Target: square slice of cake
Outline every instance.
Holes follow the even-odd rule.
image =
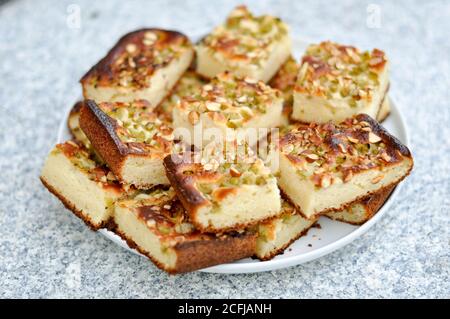
[[[387,188],[395,186],[409,174],[413,166],[412,156],[408,148],[396,138],[388,133],[381,125],[366,114],[359,114],[338,124],[329,123],[321,124],[300,125],[281,137],[279,145],[280,169],[279,185],[281,189],[307,218],[333,210],[341,210],[358,200]]]
[[[179,198],[186,209],[192,222],[202,231],[219,232],[238,229],[252,225],[280,214],[281,203],[280,194],[276,182],[276,178],[270,173],[270,169],[264,166],[261,160],[255,157],[240,156],[242,151],[238,150],[234,159],[227,158],[223,162],[213,158],[209,159],[205,157],[197,158],[195,154],[188,153],[168,156],[164,161],[167,175]]]
[[[291,53],[291,41],[287,25],[278,18],[267,15],[255,16],[244,6],[237,6],[230,14],[224,24],[217,27],[198,44],[195,49],[197,54],[197,72],[207,78],[211,78],[225,71],[229,71],[241,77],[248,77],[266,82],[271,79],[283,63],[287,60]]]
[[[384,189],[379,192],[369,196],[350,206],[343,210],[339,211],[333,211],[327,213],[324,215],[332,219],[355,225],[360,225],[364,223],[373,217],[383,205],[389,197],[391,193],[395,187],[390,187]]]
[[[91,145],[89,140],[81,129],[80,127],[79,120],[80,116],[81,108],[83,104],[83,101],[79,101],[74,105],[70,111],[67,123],[67,125],[72,136],[76,141],[82,143],[85,148],[89,150],[91,149]]]
[[[237,232],[216,235],[212,234],[202,234],[190,223],[184,208],[177,199],[172,189],[167,190],[156,188],[145,193],[141,192],[135,197],[120,201],[116,205],[114,220],[116,225],[115,232],[125,239],[129,245],[148,257],[160,268],[170,273],[182,273],[233,261],[252,256],[255,250],[256,237],[254,233],[246,232]]]
[[[281,214],[280,215],[269,220],[261,223],[256,226],[257,239],[256,246],[256,257],[261,260],[269,260],[280,254],[296,240],[305,234],[315,223],[319,217],[315,217],[308,219],[302,216],[294,206],[288,201],[282,198]]]
[[[191,144],[198,146],[199,141],[205,143],[211,141],[212,136],[218,132],[223,138],[228,135],[227,131],[242,130],[253,128],[257,129],[274,127],[280,124],[283,101],[280,91],[273,89],[262,82],[247,78],[243,79],[238,78],[227,72],[220,74],[194,94],[184,98],[173,108],[173,124],[176,129],[175,135],[186,140],[185,133],[177,129],[182,127],[189,135]],[[197,131],[203,136],[196,138]]]
[[[121,38],[108,54],[87,72],[80,81],[82,85],[84,98],[94,100],[98,102],[130,102],[134,100],[145,99],[153,106],[158,105],[169,93],[176,83],[191,64],[194,54],[193,46],[187,37],[179,32],[157,29],[142,29],[128,34]]]
[[[155,112],[159,113],[166,118],[171,121],[172,119],[172,114],[174,106],[181,101],[182,98],[191,96],[200,91],[203,85],[207,84],[208,81],[205,80],[201,77],[194,71],[189,70],[185,72],[185,73],[178,82],[170,95],[165,99],[155,108]]]
[[[282,117],[280,124],[280,126],[285,126],[289,124],[292,111],[293,103],[293,90],[295,85],[298,72],[299,68],[299,65],[291,55],[288,59],[281,67],[274,77],[270,80],[269,85],[273,88],[280,90],[284,99]]]
[[[42,182],[48,190],[61,200],[63,204],[88,225],[95,230],[106,226],[110,220],[113,214],[114,201],[127,193],[132,191],[129,187],[123,186],[118,182],[114,175],[104,166],[97,163],[83,146],[71,141],[69,141],[58,145],[50,152],[42,170],[40,178]]]
[[[354,47],[341,45],[331,42],[323,42],[309,46],[302,60],[294,91],[294,101],[292,118],[298,121],[306,123],[324,123],[330,121],[337,123],[356,114],[365,113],[376,119],[389,88],[388,63],[385,53],[377,49],[362,52]]]
[[[145,100],[128,103],[117,102],[111,103],[102,103],[98,104],[91,100],[87,100],[81,109],[80,126],[90,141],[93,147],[122,183],[134,185],[138,188],[150,188],[155,185],[162,184],[169,184],[164,172],[163,159],[178,147],[179,143],[174,140],[170,123],[159,117]]]

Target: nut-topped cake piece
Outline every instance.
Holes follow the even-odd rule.
[[[333,123],[301,125],[281,137],[279,145],[280,159],[280,170],[279,185],[281,189],[307,218],[333,210],[341,210],[357,200],[386,188],[394,186],[409,174],[413,166],[413,160],[410,152],[407,147],[389,133],[378,123],[366,114],[359,114],[338,124]]]
[[[205,85],[198,91],[193,94],[182,99],[173,109],[173,121],[174,127],[187,129],[191,136],[191,140],[194,136],[195,128],[197,126],[203,130],[210,128],[217,128],[225,137],[227,133],[227,129],[268,128],[277,126],[280,122],[283,101],[280,91],[273,89],[261,81],[257,81],[249,78],[238,78],[228,72],[217,75],[210,83]],[[202,134],[202,141],[209,142],[208,134]],[[194,140],[191,144],[196,144]]]
[[[385,53],[377,49],[362,52],[354,47],[341,45],[331,42],[324,42],[309,46],[302,60],[294,91],[294,102],[292,118],[305,123],[324,123],[330,121],[338,123],[356,114],[365,113],[376,119],[383,104],[388,98],[387,93],[389,86],[388,68],[389,64]]]
[[[134,196],[116,203],[114,220],[116,225],[115,232],[125,239],[129,245],[148,257],[160,268],[170,273],[179,273],[191,271],[252,256],[255,249],[255,234],[243,231],[217,235],[200,233],[190,222],[184,208],[177,199],[172,188],[168,190],[157,188],[146,192],[141,192]]]
[[[191,220],[199,230],[211,232],[221,232],[246,227],[275,216],[280,213],[280,194],[276,183],[276,179],[264,165],[261,160],[251,153],[251,149],[244,144],[234,145],[225,145],[226,153],[223,161],[214,156],[209,157],[204,153],[198,157],[196,153],[189,153],[167,156],[164,161],[167,175],[178,196],[186,209]],[[220,154],[217,152],[208,150],[209,154]]]
[[[103,102],[130,102],[134,100],[145,99],[153,106],[157,106],[171,90],[192,62],[194,51],[190,40],[184,35],[178,32],[159,29],[142,29],[128,34],[121,38],[108,54],[87,72],[80,81],[82,85],[84,98],[94,100],[98,103]]]
[[[162,161],[166,156],[180,147],[180,143],[174,140],[172,127],[169,123],[155,113],[145,100],[128,103],[117,102],[96,104],[93,100],[87,100],[81,110],[80,125],[94,148],[122,183],[134,185],[139,188],[148,188],[160,184],[169,184],[164,172]]]
[[[156,112],[159,113],[169,120],[172,120],[172,114],[174,106],[181,101],[182,98],[191,96],[196,93],[200,91],[203,85],[207,84],[208,81],[205,80],[196,73],[192,71],[188,70],[184,74],[178,82],[170,95],[159,104],[155,109]]]
[[[83,146],[72,141],[69,141],[55,146],[48,156],[43,168],[40,178],[42,182],[48,190],[61,200],[64,205],[93,229],[97,229],[106,226],[112,216],[113,212],[114,201],[126,194],[132,192],[132,188],[120,184],[114,175],[109,169],[95,161],[90,153]]]
[[[299,67],[299,65],[295,59],[291,55],[288,59],[281,67],[272,79],[270,80],[269,85],[273,88],[280,90],[282,94],[284,100],[283,107],[282,118],[280,126],[285,126],[289,124],[290,116],[292,112],[293,100],[293,90],[295,85]]]
[[[277,255],[282,254],[286,248],[296,240],[305,234],[315,223],[319,217],[315,217],[308,219],[302,216],[294,206],[288,201],[282,198],[282,202],[280,214],[278,216],[259,224],[255,227],[257,235],[256,250],[255,254],[258,259],[263,260],[269,260],[273,258]]]
[[[287,25],[278,18],[267,15],[255,16],[244,6],[237,6],[230,14],[224,24],[217,27],[196,46],[197,60],[197,72],[203,76],[211,78],[225,71],[230,71],[239,76],[248,76],[254,79],[266,82],[271,79],[280,67],[287,59],[291,53],[291,42]]]

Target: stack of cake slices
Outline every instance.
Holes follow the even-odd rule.
[[[413,160],[409,149],[379,124],[389,115],[389,64],[385,54],[377,49],[363,52],[354,47],[328,42],[310,45],[299,63],[292,55],[290,34],[287,25],[278,18],[269,15],[255,16],[244,6],[239,6],[230,13],[225,22],[195,45],[182,33],[160,29],[143,29],[125,35],[81,80],[84,100],[75,104],[70,113],[68,123],[73,139],[55,146],[48,156],[41,174],[42,183],[69,209],[94,230],[106,228],[122,237],[130,246],[149,258],[158,267],[170,273],[187,272],[248,257],[269,260],[282,253],[290,244],[303,235],[323,216],[358,226],[370,219],[384,203],[392,191],[412,170]],[[256,148],[264,143],[252,143],[245,133],[250,129],[278,129],[279,134],[270,140],[268,153],[263,155]],[[222,137],[218,140],[211,130]]]

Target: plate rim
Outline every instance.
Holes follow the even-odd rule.
[[[290,256],[282,259],[272,259],[267,261],[263,261],[247,263],[230,263],[222,264],[198,270],[199,272],[212,273],[241,274],[239,273],[254,273],[274,270],[291,267],[311,261],[329,254],[349,244],[364,234],[383,217],[392,205],[402,188],[403,184],[399,183],[387,200],[375,215],[369,220],[338,240],[311,251],[297,255]],[[398,120],[398,129],[403,134],[402,142],[406,145],[410,145],[408,128],[406,124],[406,120],[396,102],[392,97],[392,93],[388,95],[391,105],[391,116],[395,113]],[[146,257],[128,246],[122,239],[112,232],[106,229],[101,229],[97,231],[116,244],[135,254]],[[76,101],[67,107],[63,114],[63,118],[58,128],[57,139],[57,143],[63,142],[68,131],[67,122],[72,106]],[[311,42],[294,38],[293,41],[299,43],[311,43]],[[340,221],[333,221],[338,223]]]

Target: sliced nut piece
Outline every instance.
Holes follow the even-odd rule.
[[[213,164],[209,163],[206,164],[202,167],[207,171],[209,171],[213,169]]]
[[[381,155],[381,157],[384,161],[389,162],[391,161],[391,156],[389,155],[385,152],[384,151]]]
[[[347,139],[351,142],[355,144],[358,144],[359,142],[359,140],[350,136],[347,136]]]
[[[344,179],[343,178],[344,182],[348,182],[352,179],[353,175],[353,171],[352,170],[348,170],[344,172],[344,177],[343,175]]]
[[[219,111],[220,109],[221,104],[214,102],[206,102],[206,108],[210,111]]]
[[[239,177],[243,174],[240,172],[235,168],[233,167],[231,168],[230,169],[230,175],[233,177]]]
[[[377,135],[372,132],[370,132],[368,138],[369,138],[369,142],[372,143],[377,143],[381,141],[382,139]]]
[[[191,125],[196,125],[199,121],[199,113],[195,111],[190,111],[188,115],[188,119]]]
[[[317,160],[319,159],[318,155],[317,155],[313,153],[306,153],[305,156],[310,159],[313,160]]]
[[[129,53],[133,53],[137,50],[137,46],[135,44],[131,43],[127,45],[126,46],[126,51]]]
[[[321,179],[320,184],[322,188],[326,188],[330,186],[331,184],[331,176],[327,175],[323,175]]]
[[[384,177],[384,175],[380,175],[376,177],[371,180],[372,183],[375,184],[381,181]]]
[[[146,222],[146,223],[148,227],[154,227],[156,224],[155,220],[151,219]]]

